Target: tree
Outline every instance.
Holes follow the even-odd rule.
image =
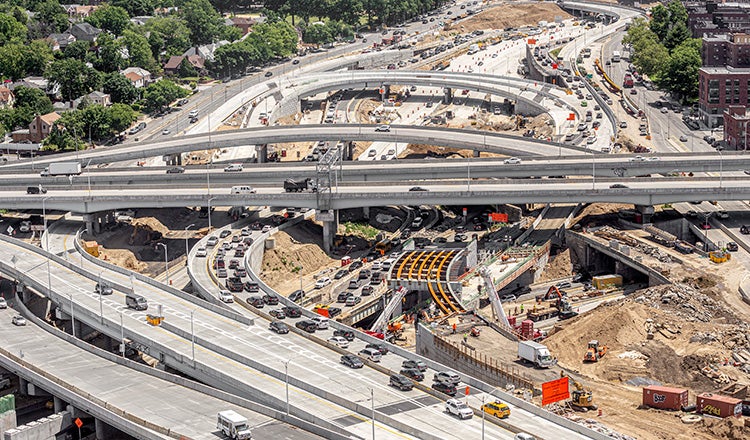
[[[190,77],[194,77],[198,76],[198,73],[193,65],[189,61],[187,57],[184,57],[181,62],[178,71],[178,76],[181,78]]]
[[[701,60],[700,51],[696,49],[696,44],[692,41],[688,40],[673,50],[659,77],[659,84],[683,100],[693,98],[697,95],[698,85],[699,70],[701,66]]]
[[[632,54],[632,63],[637,67],[639,71],[651,77],[656,77],[662,71],[665,64],[669,58],[669,54],[668,50],[654,39],[640,45],[638,50]]]
[[[303,34],[302,40],[306,43],[311,44],[321,44],[328,43],[334,41],[334,38],[331,32],[331,28],[328,26],[321,23],[313,23],[305,28]]]
[[[47,36],[51,33],[58,33],[63,31],[67,28],[69,24],[67,15],[57,0],[48,0],[38,3],[32,9],[35,13],[34,18],[36,21],[35,25],[29,26],[32,31],[34,38],[43,38]]]
[[[64,100],[70,101],[99,88],[101,81],[99,72],[80,61],[75,59],[64,59],[53,62],[47,69],[44,76],[51,82],[56,83],[60,86],[60,91]]]
[[[53,107],[50,98],[46,95],[44,91],[38,89],[20,86],[15,88],[14,93],[16,99],[15,108],[28,107],[33,113],[43,115],[53,111]]]
[[[137,118],[137,114],[128,104],[116,103],[106,109],[109,126],[113,134],[122,132],[135,122]]]
[[[131,104],[138,99],[138,90],[131,82],[131,81],[119,72],[112,72],[104,76],[102,87],[103,92],[109,94],[113,103],[118,103]]]
[[[0,78],[8,78],[16,80],[32,74],[37,75],[42,74],[53,57],[52,52],[48,44],[44,41],[36,40],[27,45],[16,43],[11,43],[4,45],[0,45]]]
[[[155,2],[151,0],[114,0],[110,1],[111,5],[120,7],[126,10],[130,17],[143,16],[149,16],[153,15]]]
[[[147,86],[144,92],[143,97],[145,109],[150,112],[153,111],[158,110],[168,105],[175,100],[188,96],[190,92],[180,87],[170,80],[163,79]]]
[[[11,15],[0,13],[0,46],[12,42],[18,42],[22,43],[26,40],[27,30],[25,26],[21,23],[20,23]]]
[[[115,39],[113,35],[108,32],[103,32],[97,37],[98,55],[93,61],[94,67],[98,70],[104,72],[110,72],[117,71],[123,68],[127,65],[127,60],[123,57],[122,42]]]
[[[67,45],[63,51],[63,56],[66,58],[70,58],[77,59],[81,61],[86,61],[89,53],[90,45],[89,41],[78,40]]]
[[[153,72],[158,67],[153,57],[148,40],[143,36],[130,30],[125,30],[122,37],[122,41],[128,52],[128,62],[129,66],[136,66]]]
[[[23,61],[26,75],[43,75],[47,67],[54,59],[52,48],[47,40],[35,40],[27,45],[23,46]]]
[[[208,0],[187,0],[181,9],[180,14],[184,22],[190,30],[190,37],[193,45],[201,45],[211,43],[219,36],[224,25],[222,18],[209,2]]]
[[[213,75],[218,76],[224,76],[245,71],[248,66],[261,64],[261,56],[255,46],[245,41],[241,41],[222,46],[217,49],[214,54],[214,61],[208,66]]]
[[[172,17],[155,17],[147,22],[143,27],[143,31],[148,34],[148,41],[154,58],[159,59],[164,52],[165,57],[180,55],[191,47],[190,30],[182,20]]]
[[[85,21],[96,27],[110,32],[116,36],[120,36],[124,30],[130,27],[130,18],[127,11],[121,7],[110,5],[105,4],[95,9]]]
[[[683,43],[683,42],[691,37],[691,34],[686,25],[682,22],[678,22],[671,27],[667,33],[666,37],[664,41],[664,45],[668,50],[672,50]]]

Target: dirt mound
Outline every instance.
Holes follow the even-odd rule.
[[[550,260],[544,269],[538,281],[539,282],[543,282],[557,279],[572,275],[572,267],[570,249],[566,249],[551,257]]]
[[[615,214],[622,209],[632,209],[632,205],[609,203],[596,203],[585,206],[573,220],[571,224],[579,223],[588,217],[593,217],[605,215]]]
[[[143,261],[139,261],[131,250],[123,249],[105,249],[101,248],[100,259],[102,259],[116,265],[139,273],[145,273],[148,271],[149,265]]]
[[[742,440],[747,439],[750,435],[750,428],[746,427],[742,418],[738,419],[730,417],[728,418],[719,420],[711,418],[704,418],[697,427],[700,430],[712,435],[717,439],[736,440]]]
[[[153,217],[140,217],[134,219],[131,223],[132,226],[139,228],[160,233],[162,236],[166,236],[169,232],[169,229],[159,220]]]
[[[564,19],[570,19],[572,16],[554,4],[545,3],[533,4],[515,4],[511,7],[502,4],[495,7],[489,8],[478,14],[472,17],[460,22],[459,26],[465,31],[483,30],[490,29],[501,29],[509,27],[519,27],[529,25],[535,26],[542,20],[550,22],[554,22],[557,17]]]

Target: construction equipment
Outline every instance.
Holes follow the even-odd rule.
[[[402,300],[409,290],[400,285],[393,293],[393,296],[384,309],[374,322],[370,328],[370,331],[383,333],[382,332],[389,330],[389,322],[392,315],[394,313],[398,306],[402,304]]]
[[[506,326],[510,326],[506,315],[501,303],[490,272],[486,267],[481,267],[478,272],[482,276],[489,299],[496,317],[500,322]]]
[[[709,257],[712,262],[717,263],[723,263],[728,261],[731,260],[731,255],[729,252],[721,251],[711,251],[713,252],[709,252]]]
[[[596,362],[605,355],[608,349],[607,345],[600,345],[598,340],[593,340],[588,343],[587,351],[584,357],[583,362]]]
[[[551,286],[545,295],[537,297],[537,301],[541,301],[556,297],[558,298],[547,306],[536,305],[527,313],[527,317],[535,322],[555,317],[556,316],[562,320],[572,318],[579,314],[575,311],[574,311],[570,302],[566,296],[563,296],[562,292],[555,286]]]
[[[554,298],[558,298],[558,299],[563,297],[563,293],[554,285],[552,285],[544,295],[539,295],[535,297],[538,302],[543,301],[549,300]]]
[[[599,408],[593,403],[593,391],[584,388],[581,383],[580,383],[573,378],[568,376],[575,389],[571,394],[571,400],[568,402],[573,409],[576,410],[585,412],[589,410],[595,410]],[[561,370],[561,378],[567,376],[565,372]]]

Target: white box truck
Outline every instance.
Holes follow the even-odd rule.
[[[532,341],[520,341],[518,348],[518,357],[523,361],[533,363],[538,368],[548,368],[555,364],[556,362],[549,353],[549,351],[545,345]]]
[[[50,163],[48,167],[43,171],[41,172],[41,176],[73,175],[80,175],[82,171],[81,164],[78,162],[56,162],[54,163]]]
[[[217,429],[221,430],[222,433],[232,439],[239,440],[246,440],[252,438],[251,431],[248,425],[247,419],[236,412],[232,410],[226,410],[218,413],[217,420]]]

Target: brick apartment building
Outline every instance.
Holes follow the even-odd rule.
[[[724,2],[713,0],[715,1],[688,1],[684,3],[688,14],[688,26],[692,33],[693,37],[698,38],[708,35],[716,35],[732,33],[745,33],[750,32],[750,3],[744,2]]]
[[[740,106],[731,106],[724,112],[724,139],[729,148],[737,150],[747,150],[748,146],[748,124],[750,121],[750,114],[746,106],[738,105]]]

